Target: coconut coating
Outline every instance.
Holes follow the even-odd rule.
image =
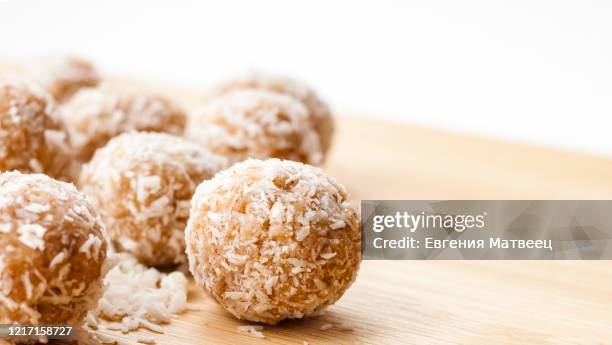
[[[79,91],[67,102],[61,106],[58,112],[60,118],[64,125],[69,136],[70,143],[75,152],[75,156],[85,163],[92,157],[95,150],[103,146],[113,137],[125,132],[136,130],[141,131],[164,132],[172,134],[181,135],[184,129],[186,120],[184,112],[172,102],[161,97],[140,92],[120,92],[104,85],[94,88],[86,88]]]
[[[337,301],[356,278],[360,263],[360,245],[361,239],[358,207],[351,201],[345,188],[318,168],[296,162],[271,159],[266,161],[248,160],[234,165],[198,187],[192,202],[191,216],[186,231],[187,250],[191,272],[198,284],[203,285],[223,307],[239,319],[275,324],[286,318],[301,318],[321,310]]]
[[[5,79],[0,81],[0,171],[19,170],[23,172],[42,172],[40,159],[43,154],[45,141],[45,130],[50,121],[49,112],[50,105],[49,96],[34,85],[22,81]]]
[[[232,164],[250,158],[264,159],[269,158],[276,158],[287,159],[317,165],[323,161],[323,155],[318,134],[309,118],[307,110],[303,104],[295,98],[270,91],[249,89],[236,91],[219,97],[208,103],[198,110],[191,116],[187,132],[188,137],[199,142],[216,153],[227,157]]]
[[[203,147],[178,137],[160,133],[142,133],[132,132],[115,137],[104,147],[96,152],[92,160],[83,167],[80,178],[81,189],[91,196],[103,218],[110,236],[117,250],[130,252],[142,262],[152,266],[162,266],[185,262],[185,253],[184,230],[189,216],[190,202],[196,187],[204,180],[210,178],[225,165],[225,160],[211,153]]]
[[[82,58],[74,56],[68,56],[54,55],[39,59],[30,65],[26,67],[28,76],[43,86],[53,97],[58,102],[64,102],[80,89],[86,87],[92,87],[97,85],[101,79],[99,74],[94,65],[90,62]]]
[[[0,173],[0,323],[52,324],[56,323],[79,324],[88,310],[95,306],[100,292],[107,254],[108,244],[104,228],[95,210],[83,194],[72,185],[54,180],[42,174],[24,174],[17,172]]]
[[[320,138],[322,151],[326,155],[331,145],[334,128],[334,121],[329,107],[317,94],[314,90],[302,82],[294,79],[262,73],[251,73],[241,77],[223,82],[213,91],[213,94],[224,94],[238,90],[251,88],[267,90],[284,94],[294,97],[301,101],[306,107],[309,112],[309,115]]]
[[[39,159],[43,173],[55,179],[66,182],[76,182],[81,163],[74,159],[72,147],[70,147],[67,135],[60,123],[53,121],[53,125],[45,130],[45,144]]]

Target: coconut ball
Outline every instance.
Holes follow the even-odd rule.
[[[69,147],[67,137],[60,122],[56,121],[53,116],[55,108],[51,96],[38,86],[20,79],[1,79],[0,84],[0,171],[6,171],[17,170],[28,173],[44,173],[54,178],[70,182],[74,167],[71,148]]]
[[[184,231],[189,215],[190,203],[194,190],[203,180],[211,178],[217,171],[224,167],[225,161],[199,145],[178,137],[160,133],[142,133],[132,132],[115,137],[104,147],[96,152],[92,160],[83,167],[80,178],[80,185],[83,191],[91,196],[105,223],[109,234],[117,250],[130,252],[142,262],[152,266],[162,266],[186,262],[185,253]]]
[[[88,310],[95,306],[101,290],[101,282],[106,269],[105,265],[108,245],[104,228],[95,210],[83,194],[72,185],[54,180],[42,174],[24,174],[17,172],[0,173],[0,324],[22,323],[33,324],[79,324]]]
[[[50,105],[49,96],[34,85],[22,81],[5,79],[0,81],[0,171],[19,170],[25,172],[42,172],[40,159],[43,154],[45,143],[45,131],[50,121],[49,113]]]
[[[296,162],[271,159],[266,161],[248,160],[235,165],[198,186],[192,202],[191,216],[186,231],[186,239],[190,270],[198,284],[203,285],[222,306],[239,319],[275,324],[284,319],[304,317],[319,311],[336,302],[356,278],[360,263],[361,237],[359,223],[360,216],[357,205],[351,201],[345,188],[318,168]]]
[[[315,128],[319,135],[321,148],[324,154],[327,152],[331,144],[334,127],[333,118],[329,106],[317,95],[315,91],[305,84],[297,80],[289,78],[261,73],[250,73],[250,74],[234,79],[223,82],[212,93],[218,95],[244,89],[262,89],[284,94],[294,97],[301,101],[306,107],[308,111]]]
[[[139,92],[119,92],[103,85],[98,87],[81,89],[67,102],[60,107],[58,114],[68,133],[71,146],[74,150],[76,158],[84,162],[89,161],[95,150],[103,146],[113,137],[132,130],[141,131],[164,132],[172,134],[181,135],[185,126],[186,118],[183,111],[167,99],[157,96]]]
[[[295,98],[270,91],[249,89],[229,93],[213,100],[195,112],[191,117],[187,132],[187,136],[209,148],[214,152],[228,158],[231,163],[239,162],[248,158],[264,159],[273,157],[292,160],[317,165],[321,163],[323,158],[319,137],[304,105]]]
[[[99,83],[101,78],[94,65],[90,62],[82,58],[74,56],[66,56],[54,55],[39,59],[30,65],[26,67],[28,76],[40,84],[53,96],[56,101],[61,102],[65,101],[71,97],[75,92],[82,88],[95,86]]]

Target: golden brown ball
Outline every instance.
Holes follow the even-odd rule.
[[[118,250],[130,252],[143,263],[154,266],[162,266],[185,262],[184,231],[189,214],[191,196],[196,188],[203,180],[208,179],[224,166],[225,161],[202,147],[185,139],[161,133],[142,133],[132,132],[115,137],[104,147],[96,152],[93,158],[81,171],[80,186],[83,191],[91,196],[105,223],[110,237]]]
[[[49,96],[33,84],[22,81],[5,79],[0,81],[0,171],[18,170],[24,172],[42,172],[41,158],[45,147],[45,131],[50,122],[49,111],[51,106]]]
[[[298,80],[290,78],[269,74],[256,72],[223,82],[213,90],[212,95],[226,94],[232,92],[243,89],[259,89],[266,90],[288,95],[296,98],[302,102],[306,107],[313,124],[319,135],[321,148],[324,154],[327,153],[331,145],[334,129],[334,123],[332,114],[328,105],[317,94],[314,90],[304,83]]]
[[[47,90],[57,102],[63,102],[67,100],[81,88],[95,86],[100,82],[101,78],[93,63],[83,58],[75,56],[51,55],[36,60],[29,64],[25,67],[27,76],[34,80]]]
[[[248,160],[234,165],[198,187],[192,202],[191,216],[186,231],[187,250],[191,272],[197,283],[205,287],[222,306],[239,319],[275,324],[284,319],[308,316],[336,302],[355,280],[360,263],[360,242],[359,213],[357,205],[351,201],[345,188],[318,168],[296,162],[271,159],[266,161]]]
[[[0,323],[55,324],[79,324],[88,310],[95,306],[100,292],[107,254],[108,243],[103,226],[95,210],[83,194],[72,185],[54,180],[42,174],[24,174],[17,172],[0,173]]]
[[[141,131],[164,132],[181,136],[184,130],[186,119],[184,112],[176,105],[168,99],[147,93],[132,91],[118,91],[104,85],[94,88],[87,88],[79,90],[72,98],[60,107],[58,114],[65,127],[76,158],[84,162],[88,161],[97,149],[103,146],[112,138],[122,133],[133,131]]]
[[[187,132],[189,138],[200,143],[220,155],[227,157],[232,164],[250,158],[260,159],[273,158],[288,159],[316,165],[322,164],[323,154],[320,144],[319,136],[310,119],[307,110],[303,104],[293,97],[269,91],[248,89],[232,92],[216,98],[202,107],[192,114]]]

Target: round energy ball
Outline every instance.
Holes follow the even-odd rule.
[[[18,79],[11,80],[5,79],[0,81],[0,171],[6,171],[17,170],[28,173],[43,173],[59,180],[70,181],[73,168],[72,150],[68,146],[66,135],[61,126],[52,116],[54,108],[51,96],[35,85]]]
[[[216,98],[199,109],[191,116],[187,132],[187,136],[209,148],[214,152],[228,158],[231,163],[239,162],[248,158],[264,159],[269,158],[282,158],[317,165],[321,164],[323,157],[319,137],[304,105],[295,98],[281,94],[263,90],[248,89],[236,91]]]
[[[82,168],[80,179],[81,190],[92,197],[94,203],[101,214],[109,235],[117,250],[130,252],[142,262],[151,266],[162,266],[186,262],[185,252],[184,231],[189,216],[190,202],[196,187],[204,180],[210,178],[225,165],[224,159],[210,153],[205,148],[181,138],[161,133],[144,133],[132,132],[115,137],[104,147],[97,151],[92,160]]]
[[[99,83],[101,79],[94,65],[85,59],[73,56],[68,56],[54,55],[41,58],[26,67],[27,75],[44,87],[53,97],[57,102],[63,102],[70,98],[75,92],[82,88],[95,86]]]
[[[318,168],[291,161],[272,160],[248,160],[234,165],[198,187],[192,202],[191,216],[186,231],[186,239],[190,270],[198,284],[203,285],[222,306],[239,319],[275,324],[284,319],[304,317],[319,311],[336,302],[356,278],[361,256],[360,214],[357,205],[351,201],[345,188]]]
[[[106,269],[105,265],[108,245],[104,228],[95,211],[84,195],[72,185],[54,180],[42,174],[24,174],[17,172],[0,173],[0,324],[18,323],[37,324],[79,324],[88,310],[95,306],[101,290],[102,279]]]
[[[169,100],[158,96],[137,92],[121,92],[114,90],[107,86],[103,85],[98,87],[81,89],[69,100],[60,107],[58,114],[66,129],[72,147],[75,151],[76,158],[84,162],[89,161],[95,150],[103,146],[113,137],[125,132],[136,130],[141,131],[164,132],[172,134],[181,135],[184,129],[186,120],[184,112]]]
[[[305,84],[297,80],[289,78],[261,73],[251,73],[241,77],[223,82],[212,93],[218,95],[244,89],[262,89],[288,95],[296,98],[304,104],[309,112],[309,115],[320,138],[320,143],[323,153],[326,154],[331,144],[334,128],[333,118],[329,107],[324,101],[319,98],[315,91]]]
[[[6,80],[0,80],[0,171],[19,170],[23,172],[42,172],[40,159],[43,155],[45,144],[45,131],[50,121],[49,113],[50,105],[49,96],[34,85],[16,80]]]

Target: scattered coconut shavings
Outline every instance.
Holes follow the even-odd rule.
[[[167,274],[161,273],[153,268],[148,268],[138,263],[135,258],[127,254],[121,254],[119,264],[109,272],[104,280],[104,293],[95,310],[86,318],[88,325],[97,325],[97,319],[102,318],[112,322],[105,325],[107,329],[120,331],[126,333],[143,328],[159,333],[165,333],[160,325],[170,323],[174,316],[188,310],[187,298],[188,281],[184,274],[178,271]]]
[[[260,325],[254,326],[250,325],[246,325],[244,326],[239,326],[237,327],[239,332],[242,333],[246,333],[258,338],[263,338],[265,337],[263,333],[261,331],[264,329],[263,326],[258,326]]]
[[[79,334],[83,333],[87,335],[87,338],[80,341],[77,340],[79,344],[84,343],[82,344],[99,345],[115,345],[124,344],[120,340],[108,335],[97,332],[91,332],[86,330],[83,332],[79,332]]]
[[[73,336],[74,343],[78,344],[97,345],[110,344],[113,342],[107,341],[103,341],[103,335],[98,334],[80,326],[75,326]],[[4,345],[5,344],[0,341],[0,345]]]
[[[328,323],[323,325],[320,328],[320,330],[325,331],[329,330],[334,327],[333,326],[333,325]]]

